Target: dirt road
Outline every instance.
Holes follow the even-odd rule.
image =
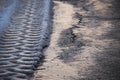
[[[54,10],[53,23],[53,32],[51,36],[50,46],[48,47],[44,53],[45,55],[45,61],[42,66],[38,67],[38,69],[35,73],[34,76],[35,76],[33,80],[119,80],[120,78],[119,73],[120,75],[120,61],[119,63],[120,57],[119,51],[120,45],[120,36],[119,38],[120,30],[119,26],[120,20],[119,11],[118,9],[119,5],[119,1],[115,2],[111,0],[68,0],[70,1],[64,0],[56,0],[54,1],[54,5],[53,12]]]
[[[119,80],[120,78],[119,73],[120,75],[120,17],[120,0],[53,0],[53,4],[51,0],[0,0],[0,80]],[[52,35],[51,33],[52,30]]]

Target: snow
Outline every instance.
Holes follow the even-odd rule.
[[[39,43],[40,42],[39,46],[40,45],[41,46],[45,46],[43,45],[47,42],[45,42],[46,40],[45,39],[49,36],[50,32],[50,6],[52,1],[50,0],[44,0],[44,4],[43,2],[44,5],[42,13],[43,13],[42,21],[41,26],[41,30],[42,28],[41,35]]]
[[[9,5],[6,7],[5,7],[1,10],[0,11],[0,34],[3,33],[4,30],[6,29],[10,22],[10,19],[15,10],[18,3],[18,0],[9,0],[8,3],[9,4],[11,5]]]

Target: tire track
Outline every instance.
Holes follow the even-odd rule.
[[[20,0],[20,4],[19,9],[14,15],[12,18],[11,24],[10,25],[5,32],[0,38],[0,79],[3,80],[24,80],[29,79],[29,78],[34,71],[34,70],[38,63],[43,57],[42,52],[43,46],[41,45],[40,44],[41,37],[43,33],[43,31],[40,31],[43,29],[41,24],[43,19],[42,20],[42,16],[44,16],[44,11],[43,9],[47,4],[44,5],[45,1],[33,0]],[[44,40],[50,36],[46,33],[50,33],[44,31],[45,35],[43,36],[45,36],[43,40]],[[48,23],[46,22],[45,22],[46,24]],[[44,44],[46,43],[41,43]],[[51,0],[47,0],[49,1]]]
[[[9,0],[7,1],[3,0],[0,2],[4,2],[1,4],[5,6],[2,7],[2,9],[0,9],[0,34],[4,34],[3,33],[6,28],[6,26],[7,28],[10,21],[10,17],[12,16],[16,9],[16,7],[18,4],[18,0]]]

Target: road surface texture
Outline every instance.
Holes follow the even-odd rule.
[[[50,32],[50,23],[51,23],[49,14],[50,12],[50,10],[51,0],[0,0],[0,6],[1,10],[0,15],[0,54],[0,80],[29,80],[35,70],[35,68],[42,60],[44,58],[42,52],[44,48],[48,45],[49,40],[48,40]]]
[[[53,32],[51,36],[50,46],[46,49],[44,53],[45,55],[45,59],[43,65],[38,67],[37,69],[38,69],[34,74],[34,78],[31,80],[120,80],[120,28],[120,1],[118,0],[54,0],[54,5],[53,12],[54,10],[53,23]]]
[[[0,0],[0,80],[120,80],[120,26],[120,2],[119,0]],[[53,1],[53,10],[52,7],[52,1]],[[54,23],[51,25],[52,21]],[[52,29],[52,34],[50,33]],[[54,15],[52,13],[53,11]],[[50,42],[49,40],[50,37]]]

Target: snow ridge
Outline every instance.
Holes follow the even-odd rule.
[[[42,46],[41,49],[45,46],[46,46],[45,42],[46,43],[48,42],[45,40],[49,40],[47,38],[49,37],[50,33],[50,24],[51,26],[50,22],[51,24],[50,19],[50,12],[51,8],[50,10],[51,2],[53,1],[49,0],[44,0],[44,5],[42,13],[43,14],[42,21],[41,25],[40,25],[42,29],[41,32],[41,36],[39,42],[40,42],[39,46]]]

